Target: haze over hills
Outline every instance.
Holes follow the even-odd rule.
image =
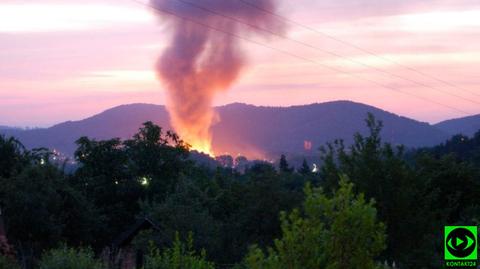
[[[396,115],[368,105],[346,101],[336,101],[317,104],[287,107],[261,107],[237,103],[215,108],[221,120],[213,127],[213,147],[217,154],[227,153],[232,155],[243,154],[251,157],[276,156],[281,153],[303,154],[308,155],[316,154],[318,147],[337,138],[344,139],[347,143],[351,143],[353,135],[357,131],[363,133],[367,131],[364,121],[368,112],[372,113],[384,123],[383,136],[384,140],[396,144],[403,144],[410,147],[432,146],[445,141],[457,127],[457,125],[467,126],[472,122],[480,122],[479,116],[468,119],[461,119],[445,122],[435,126]],[[115,137],[126,138],[131,137],[137,130],[143,122],[150,120],[161,126],[166,130],[171,128],[167,111],[164,106],[147,104],[132,104],[115,107],[83,120],[77,121],[70,121],[58,124],[49,128],[25,130],[4,128],[0,130],[4,134],[16,136],[29,148],[44,147],[55,149],[68,155],[72,155],[76,147],[74,143],[80,136],[86,136],[97,139],[107,139]]]
[[[0,130],[6,130],[9,129],[7,130],[16,129],[21,129],[19,128],[13,127],[0,125]]]

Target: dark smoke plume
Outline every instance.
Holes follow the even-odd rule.
[[[245,64],[245,58],[242,52],[240,41],[233,36],[223,33],[227,32],[235,35],[246,36],[253,34],[266,34],[258,28],[279,32],[284,31],[284,24],[274,17],[237,0],[151,0],[151,5],[158,10],[168,11],[168,13],[157,12],[161,20],[167,22],[172,34],[171,41],[158,61],[157,70],[159,77],[167,88],[167,105],[173,126],[183,139],[191,144],[193,148],[211,154],[211,139],[210,128],[215,117],[212,107],[213,101],[216,93],[227,90],[240,74]],[[278,0],[252,0],[254,4],[266,10],[276,11]],[[259,27],[256,29],[223,16],[233,17],[238,20]],[[220,32],[204,26],[206,24],[222,31]],[[213,10],[216,14],[211,13],[205,10]]]

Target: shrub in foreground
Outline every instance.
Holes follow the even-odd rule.
[[[70,248],[66,246],[62,246],[62,247],[48,251],[42,257],[39,263],[39,269],[101,269],[105,268],[100,261],[95,259],[93,251],[89,248],[85,249],[79,248],[80,249]]]
[[[152,248],[148,257],[147,255],[144,269],[215,269],[214,264],[207,261],[205,251],[198,253],[193,249],[193,242],[192,235],[190,234],[186,244],[180,241],[178,233],[172,247],[161,251],[156,248]]]

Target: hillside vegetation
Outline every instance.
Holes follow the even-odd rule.
[[[144,268],[247,268],[350,269],[366,268],[442,268],[443,226],[448,224],[477,225],[480,219],[480,173],[479,169],[480,133],[472,138],[456,136],[442,145],[407,153],[402,146],[382,142],[382,123],[371,115],[366,119],[367,133],[355,134],[350,145],[338,139],[327,144],[318,153],[324,164],[318,173],[313,173],[308,165],[293,168],[283,156],[279,168],[264,162],[253,163],[241,173],[231,168],[210,168],[199,166],[188,158],[189,152],[181,138],[147,121],[131,139],[96,140],[83,136],[77,140],[75,155],[79,167],[74,173],[67,173],[52,161],[52,154],[48,149],[28,150],[16,139],[0,136],[0,198],[9,244],[16,250],[14,255],[2,251],[1,263],[17,264],[23,268],[75,268],[79,264],[88,264],[94,268],[107,268],[102,251],[139,219],[147,217],[157,224],[160,230],[143,231],[133,245],[145,254]]]

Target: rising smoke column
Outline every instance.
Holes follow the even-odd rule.
[[[216,93],[227,90],[238,77],[245,65],[245,59],[238,39],[223,32],[244,36],[252,33],[266,34],[257,28],[280,32],[284,29],[283,23],[273,17],[238,0],[151,0],[151,5],[158,10],[168,11],[167,13],[157,12],[162,21],[168,22],[168,26],[172,32],[171,42],[158,61],[157,66],[158,76],[167,88],[167,106],[173,126],[179,135],[195,149],[212,155],[211,144],[212,138],[210,128],[213,123],[215,116],[212,106]],[[278,0],[255,0],[253,3],[265,10],[275,11]],[[240,21],[255,25],[256,29],[238,22]],[[238,21],[226,18],[226,16],[235,17]],[[222,31],[218,31],[204,26],[206,25]],[[189,6],[188,1],[194,4]],[[208,12],[207,9],[215,12]]]

